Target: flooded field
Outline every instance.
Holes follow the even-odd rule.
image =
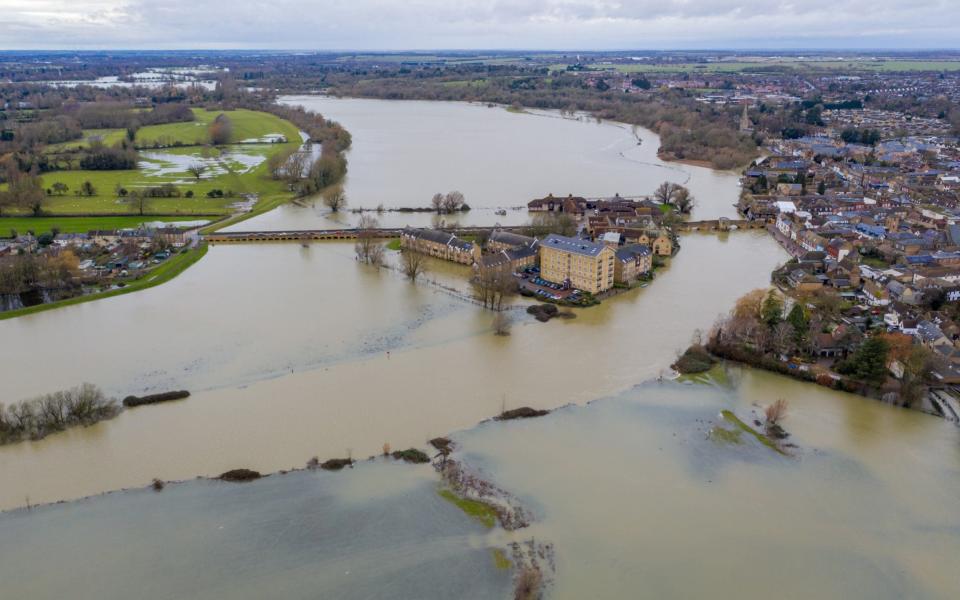
[[[349,171],[345,186],[350,208],[427,207],[434,193],[461,190],[473,211],[456,215],[442,215],[444,223],[465,225],[524,224],[530,219],[525,207],[528,201],[548,194],[598,196],[650,194],[665,180],[687,185],[697,199],[694,218],[736,217],[735,206],[739,191],[738,174],[659,160],[656,155],[660,139],[651,131],[611,122],[600,123],[586,117],[562,119],[557,112],[513,113],[502,107],[450,102],[365,100],[309,96],[284,97],[286,103],[305,106],[343,124],[352,133],[353,145],[348,155]],[[351,227],[360,216],[350,213],[331,215],[320,201],[288,205],[232,227],[236,230]],[[378,216],[383,226],[434,226],[435,214],[386,212]]]
[[[733,372],[737,387],[729,391],[701,385],[647,384],[590,405],[564,408],[544,418],[508,423],[488,423],[453,437],[461,446],[460,457],[517,496],[534,511],[537,520],[528,534],[555,544],[557,569],[552,598],[692,598],[715,597],[762,598],[955,598],[960,592],[960,577],[953,565],[960,550],[960,524],[955,505],[960,493],[960,457],[957,428],[943,420],[759,372]],[[783,456],[750,439],[732,445],[707,436],[721,409],[732,410],[745,420],[778,397],[789,400],[790,456]]]
[[[525,313],[526,300],[514,300],[511,336],[493,335],[493,314],[471,301],[467,268],[437,261],[415,286],[396,271],[359,265],[350,243],[214,245],[203,260],[169,283],[145,291],[0,322],[4,403],[91,382],[115,397],[187,388],[193,395],[185,400],[127,410],[114,420],[0,448],[0,526],[0,579],[11,596],[35,598],[261,598],[389,598],[510,597],[510,572],[495,567],[490,549],[504,546],[512,534],[482,528],[437,494],[438,476],[430,469],[377,460],[343,473],[298,472],[242,485],[203,480],[171,485],[159,493],[144,487],[154,478],[172,482],[244,467],[267,473],[303,466],[313,456],[365,458],[455,432],[459,458],[516,497],[535,519],[519,536],[553,544],[557,562],[548,597],[955,598],[960,592],[954,560],[960,550],[960,447],[957,429],[943,420],[762,373],[732,370],[732,387],[656,383],[698,328],[705,329],[743,293],[769,284],[769,272],[788,257],[764,232],[683,235],[681,251],[648,287],[623,294],[566,319],[541,324]],[[327,116],[340,120],[355,134],[347,193],[358,204],[403,206],[447,188],[461,188],[486,225],[495,210],[550,191],[605,194],[686,178],[701,202],[697,217],[728,215],[737,193],[735,176],[627,157],[656,148],[646,137],[639,147],[628,128],[464,105],[312,99]],[[708,434],[723,409],[745,420],[779,397],[791,403],[785,425],[795,446],[785,457],[745,436],[739,443],[720,442]],[[308,203],[262,215],[243,228],[330,227],[331,219]],[[519,406],[560,410],[528,422],[478,422]],[[423,159],[444,150],[450,165]],[[35,505],[95,496],[58,505]]]
[[[246,465],[265,472],[302,465],[311,456],[371,455],[387,441],[395,447],[421,445],[430,437],[469,426],[500,411],[504,405],[554,407],[617,392],[664,372],[696,328],[707,328],[740,294],[767,283],[769,271],[785,257],[774,241],[762,233],[735,232],[726,236],[690,235],[682,238],[683,250],[648,288],[636,290],[579,312],[576,320],[539,323],[518,309],[512,334],[505,338],[492,335],[492,315],[449,290],[466,289],[464,267],[435,262],[426,282],[413,286],[398,273],[357,265],[351,244],[214,246],[204,260],[171,282],[153,290],[0,322],[0,337],[19,340],[19,349],[0,364],[10,398],[25,398],[91,381],[115,396],[186,388],[195,394],[185,401],[127,411],[116,419],[44,439],[0,448],[0,507],[23,505],[25,497],[44,502],[148,483],[151,478],[180,479]]]
[[[451,598],[507,598],[511,587],[510,570],[496,567],[488,529],[439,496],[432,468],[381,460],[336,473],[304,472],[276,475],[244,485],[205,480],[167,486],[161,493],[150,490],[117,493],[95,499],[0,515],[0,576],[6,598],[101,600],[109,598],[226,600],[274,598],[306,599]]]

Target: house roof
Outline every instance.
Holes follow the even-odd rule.
[[[537,242],[536,238],[526,236],[507,231],[499,230],[500,229],[492,231],[487,241],[515,246],[529,246],[533,245]]]
[[[585,256],[594,257],[598,256],[606,247],[602,244],[596,243],[581,239],[562,236],[555,234],[550,234],[542,242],[542,247],[550,247],[561,251]]]
[[[622,262],[629,262],[634,260],[639,256],[649,256],[651,252],[648,246],[637,244],[625,246],[616,250],[616,259]]]
[[[536,256],[537,250],[528,246],[525,247],[506,250],[482,256],[479,262],[481,268],[490,268],[508,264],[514,261]]]
[[[415,229],[406,227],[403,234],[420,239],[424,239],[433,242],[446,245],[468,251],[473,248],[473,243],[460,239],[456,235],[433,229]]]

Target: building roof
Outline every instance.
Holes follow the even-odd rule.
[[[526,247],[511,249],[485,255],[480,258],[479,262],[480,268],[492,268],[511,263],[523,259],[535,257],[538,251],[528,246]]]
[[[468,251],[473,248],[473,243],[458,238],[453,234],[433,229],[414,229],[409,227],[404,229],[404,234],[419,239],[423,239],[440,244],[442,244]]]
[[[500,230],[499,229],[491,232],[487,241],[515,246],[531,246],[538,242],[536,238],[526,236],[507,231]]]
[[[557,235],[558,234],[550,234],[542,242],[542,247],[547,247],[566,252],[585,256],[594,257],[598,256],[606,247],[602,244],[596,243],[586,240]]]
[[[618,261],[623,262],[629,262],[634,260],[639,256],[647,256],[651,254],[650,248],[647,246],[639,244],[634,244],[618,248],[615,253]]]
[[[608,231],[602,235],[602,241],[605,243],[610,243],[619,244],[621,236],[619,232],[612,231]]]

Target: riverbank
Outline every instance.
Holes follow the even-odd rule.
[[[924,414],[944,418],[944,414],[936,412],[931,405],[923,401],[906,403],[898,401],[900,397],[900,386],[886,385],[882,387],[875,385],[840,374],[815,364],[807,364],[782,360],[769,356],[756,354],[741,346],[721,343],[714,339],[707,343],[705,347],[710,354],[717,358],[788,377],[805,383],[817,385],[835,390],[858,395],[865,398],[917,411]]]
[[[55,309],[110,298],[148,289],[170,281],[200,260],[207,252],[208,246],[204,242],[195,247],[183,250],[131,282],[121,287],[105,291],[75,297],[59,301],[31,306],[8,311],[0,312],[0,320],[5,320]]]

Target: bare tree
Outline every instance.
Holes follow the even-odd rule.
[[[787,415],[788,405],[787,401],[781,398],[766,407],[764,411],[767,427],[771,427],[780,423]]]
[[[199,163],[194,163],[188,167],[187,171],[194,176],[198,182],[207,169],[206,165]]]
[[[529,234],[534,237],[538,237],[542,238],[551,233],[567,236],[572,236],[576,234],[578,227],[576,220],[570,214],[564,213],[538,213],[532,215],[529,227]]]
[[[402,252],[401,259],[401,268],[405,275],[413,282],[426,271],[426,256],[418,252],[407,249]]]
[[[500,311],[505,298],[515,293],[518,287],[509,264],[504,264],[495,267],[481,268],[474,282],[477,291],[481,301],[485,307]]]
[[[271,155],[268,160],[268,169],[271,175],[272,179],[277,180],[281,179],[286,173],[287,166],[296,150],[292,149],[285,149]]]
[[[695,199],[687,188],[682,186],[676,185],[672,198],[672,202],[680,212],[685,214],[690,213],[696,203]]]
[[[653,196],[656,200],[662,204],[671,204],[676,187],[676,185],[670,182],[664,182],[655,189]]]
[[[291,183],[295,183],[303,178],[309,162],[309,157],[307,153],[303,152],[294,152],[286,162],[283,168],[287,181]]]
[[[338,212],[341,208],[345,206],[347,201],[344,192],[340,189],[334,189],[327,192],[323,196],[323,203],[334,212]]]
[[[358,224],[358,235],[355,250],[358,259],[363,262],[377,266],[382,264],[385,251],[385,247],[378,239],[376,229],[379,223],[375,217],[368,215],[362,215]]]
[[[148,209],[151,199],[144,193],[138,190],[131,190],[125,198],[125,202],[130,205],[133,209],[137,211],[138,215],[143,216]]]
[[[441,214],[444,208],[444,202],[445,196],[441,193],[437,193],[433,195],[431,201],[431,205],[433,209],[438,213],[436,214]]]
[[[771,342],[775,351],[781,354],[790,354],[794,348],[795,331],[794,327],[789,323],[784,321],[777,324],[773,329],[771,335]]]
[[[464,195],[458,191],[451,191],[444,196],[442,204],[443,204],[443,210],[448,213],[457,212],[463,208],[465,201]]]
[[[512,321],[508,313],[504,312],[497,312],[493,321],[493,325],[494,333],[499,336],[509,336],[512,323]]]

